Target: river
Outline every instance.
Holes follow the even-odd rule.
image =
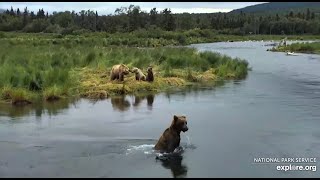
[[[296,56],[288,56],[284,53],[267,51],[269,42],[222,42],[190,45],[201,51],[208,50],[247,60],[252,68],[246,79],[239,81],[231,81],[214,88],[200,88],[142,96],[128,96],[96,101],[92,101],[85,99],[39,104],[23,107],[14,107],[0,104],[0,177],[320,177],[319,171],[278,171],[276,165],[287,165],[291,163],[256,163],[254,158],[315,158],[318,162],[320,158],[320,55],[300,54]],[[189,131],[181,134],[181,144],[185,149],[181,159],[167,162],[156,160],[152,148],[162,133],[170,124],[174,114],[187,116]],[[320,163],[305,163],[293,162],[292,165],[309,165],[316,166]]]

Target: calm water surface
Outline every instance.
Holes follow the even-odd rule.
[[[260,164],[254,163],[254,158],[310,157],[320,159],[320,56],[304,54],[297,56],[287,56],[283,53],[266,51],[270,42],[228,42],[191,45],[201,51],[205,50],[218,52],[234,57],[246,59],[252,69],[245,80],[229,82],[216,88],[200,88],[155,95],[118,97],[95,102],[83,99],[71,102],[62,101],[16,108],[10,106],[0,105],[0,177],[320,177],[319,171],[276,171],[276,165],[290,165],[286,163],[268,163]],[[156,160],[152,148],[161,134],[170,124],[174,113],[187,115],[189,131],[181,135],[182,140],[181,145],[186,149],[180,160],[165,162]],[[302,164],[320,166],[317,162]],[[296,163],[291,165],[302,165]]]

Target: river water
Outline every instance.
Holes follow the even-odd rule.
[[[247,60],[252,68],[246,79],[239,81],[231,81],[214,88],[194,88],[182,91],[168,92],[155,95],[120,97],[98,101],[82,99],[70,102],[61,101],[14,108],[10,106],[0,105],[0,177],[320,177],[319,171],[278,171],[276,165],[287,165],[291,163],[257,163],[256,158],[314,158],[320,162],[320,55],[298,54],[298,56],[287,56],[283,53],[266,51],[270,42],[223,42],[217,43],[189,45],[201,51],[208,50]],[[152,148],[162,133],[170,124],[174,114],[187,116],[189,131],[181,134],[181,145],[185,149],[181,158],[170,161],[158,161]],[[307,165],[318,166],[319,162],[311,163],[301,163],[294,161],[292,165]]]

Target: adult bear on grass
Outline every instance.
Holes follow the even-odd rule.
[[[129,68],[126,65],[122,64],[117,64],[119,65],[114,65],[111,70],[110,77],[111,80],[119,79],[120,81],[124,81],[124,75],[128,75],[129,73],[130,72],[131,72]]]
[[[160,152],[164,152],[169,153],[174,151],[180,144],[180,135],[181,131],[185,132],[188,131],[186,116],[180,116],[174,115],[171,125],[171,126],[164,131],[159,140],[155,146],[155,150],[160,150]]]
[[[146,79],[146,77],[142,71],[138,68],[134,67],[131,71],[131,72],[136,74],[135,75],[136,80],[138,80],[141,81],[139,80],[145,81]]]

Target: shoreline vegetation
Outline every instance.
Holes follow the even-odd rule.
[[[151,48],[171,46],[184,46],[192,44],[203,43],[226,42],[249,41],[279,41],[285,38],[288,40],[320,40],[320,35],[247,35],[234,35],[220,34],[212,30],[195,28],[195,29],[184,31],[166,31],[158,29],[147,30],[143,29],[131,32],[126,32],[122,33],[118,32],[114,33],[102,32],[90,32],[66,34],[65,35],[58,33],[35,33],[13,32],[4,32],[0,31],[0,40],[6,40],[12,45],[29,42],[32,41],[31,45],[35,46],[51,44],[58,45],[87,44],[99,46],[103,47],[116,46],[147,48]]]
[[[66,37],[58,38],[54,35],[50,34],[38,34],[14,33],[2,33],[0,40],[0,98],[1,102],[11,103],[15,105],[23,105],[32,103],[39,100],[49,101],[72,97],[83,97],[93,99],[101,99],[116,95],[141,93],[146,92],[159,92],[164,91],[170,88],[182,88],[190,85],[199,84],[213,84],[217,81],[232,79],[242,79],[246,77],[248,69],[248,63],[244,60],[227,56],[212,52],[198,52],[196,49],[188,47],[149,47],[143,48],[118,45],[109,45],[105,46],[104,43],[109,38],[101,38],[99,33],[90,34],[90,36],[83,35],[74,37]],[[146,74],[146,68],[151,65],[153,68],[155,78],[154,82],[136,81],[132,72],[125,77],[123,82],[117,81],[110,81],[110,71],[112,66],[121,63],[127,65],[129,68],[138,67]]]
[[[85,33],[78,35],[65,35],[49,33],[34,33],[0,32],[0,101],[17,105],[25,105],[41,100],[49,101],[72,97],[83,97],[93,99],[101,99],[116,95],[149,92],[161,92],[171,88],[180,88],[197,84],[212,84],[219,81],[245,78],[249,69],[246,61],[238,58],[234,59],[227,56],[212,52],[197,52],[197,49],[182,46],[194,43],[208,43],[224,41],[271,40],[282,40],[284,35],[249,35],[245,36],[231,35],[215,35],[210,31],[204,36],[205,30],[195,29],[191,31],[178,32],[164,31],[143,33],[139,32],[127,33],[115,33],[111,34],[105,32]],[[155,82],[136,81],[133,72],[126,76],[124,82],[110,81],[110,72],[112,65],[124,63],[130,68],[138,67],[146,74],[146,68],[151,65],[155,74]],[[320,38],[320,36],[308,35],[301,36],[285,36],[289,39],[303,40]],[[158,34],[157,38],[150,37],[150,34]],[[191,32],[198,32],[191,37]]]
[[[198,52],[196,49],[184,46],[192,44],[220,42],[280,40],[285,38],[289,40],[320,40],[318,16],[312,8],[295,12],[291,11],[273,14],[255,14],[242,12],[238,13],[227,13],[173,14],[169,8],[159,11],[153,7],[149,12],[141,10],[140,6],[130,5],[130,6],[117,8],[114,15],[100,15],[96,12],[90,10],[57,12],[51,14],[40,8],[38,12],[29,11],[27,7],[21,9],[12,7],[0,14],[0,101],[20,105],[29,104],[39,100],[50,101],[72,97],[84,97],[94,99],[105,98],[120,94],[131,94],[143,92],[160,92],[170,88],[181,88],[204,83],[213,85],[214,82],[245,78],[249,70],[247,61],[211,52]],[[130,68],[137,67],[145,73],[148,66],[152,66],[155,78],[154,82],[135,81],[133,72],[126,76],[124,82],[110,81],[110,71],[112,66],[117,64],[124,64]]]
[[[286,46],[282,46],[274,47],[270,50],[272,51],[277,52],[294,52],[310,54],[320,54],[320,42],[302,42],[298,43],[294,43]]]

